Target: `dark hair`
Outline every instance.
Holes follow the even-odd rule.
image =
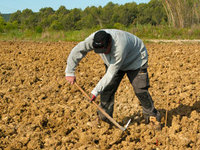
[[[94,48],[107,48],[108,45],[111,38],[111,35],[110,34],[105,32],[106,31],[101,30],[97,32],[96,32],[94,36],[93,43],[94,44],[92,44]]]

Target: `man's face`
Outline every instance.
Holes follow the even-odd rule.
[[[107,48],[95,48],[94,51],[96,53],[105,53],[107,50]]]
[[[109,54],[111,51],[112,46],[112,42],[111,39],[108,45],[107,50],[103,53],[105,54]]]

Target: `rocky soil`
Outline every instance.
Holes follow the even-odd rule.
[[[0,41],[0,149],[45,149],[82,150],[106,150],[108,149],[117,150],[121,149],[126,150],[160,150],[166,149],[173,150],[184,150],[188,149],[195,150],[200,149],[200,43],[146,43],[149,55],[149,74],[151,87],[150,92],[154,100],[156,108],[162,113],[162,130],[158,131],[145,124],[143,119],[141,107],[126,76],[124,77],[116,94],[115,101],[114,119],[121,125],[125,125],[127,121],[131,118],[132,120],[128,128],[127,132],[122,132],[116,127],[102,122],[97,127],[92,123],[97,119],[96,111],[96,107],[90,103],[86,99],[76,86],[66,83],[64,75],[66,64],[66,60],[71,50],[77,43],[75,42],[39,42],[17,41]],[[103,62],[97,54],[90,52],[81,62],[76,70],[77,83],[89,94],[96,84],[105,72]],[[165,115],[167,110],[167,122]]]

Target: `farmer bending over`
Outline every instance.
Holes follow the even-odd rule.
[[[141,39],[130,33],[124,31],[113,29],[102,29],[92,34],[73,48],[67,60],[67,66],[65,71],[66,75],[66,79],[69,83],[74,84],[76,80],[75,73],[75,69],[78,64],[83,57],[90,51],[94,50],[94,52],[100,55],[103,60],[105,64],[106,72],[102,79],[98,83],[91,93],[91,101],[94,101],[100,93],[100,105],[111,117],[113,116],[114,100],[114,96],[121,81],[124,75],[127,74],[128,78],[134,89],[135,93],[137,97],[141,103],[145,120],[148,124],[150,117],[154,119],[158,124],[161,120],[161,116],[159,112],[154,108],[154,103],[148,90],[149,86],[149,81],[147,69],[148,65],[148,57],[147,50],[144,44]],[[102,120],[107,122],[108,121],[102,113],[98,111],[98,117]]]

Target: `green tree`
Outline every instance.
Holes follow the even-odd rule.
[[[80,9],[74,8],[76,9],[72,9],[67,15],[65,15],[63,19],[62,24],[64,28],[64,30],[72,30],[81,29],[77,26],[77,22],[80,21],[81,17],[81,9]]]
[[[53,21],[57,19],[56,15],[54,15],[55,11],[51,8],[49,7],[45,8],[40,9],[39,14],[38,12],[39,23],[38,25],[42,27],[44,29],[48,29],[52,23]]]
[[[93,7],[88,7],[82,12],[81,16],[81,20],[79,21],[79,25],[83,27],[84,28],[90,28],[98,26],[103,27],[103,24],[101,16],[102,9],[101,5],[100,7],[96,7],[92,6]]]
[[[13,30],[14,29],[18,29],[18,24],[15,20],[14,22],[10,23],[12,22],[7,22],[5,27],[6,31]]]
[[[17,12],[11,14],[10,19],[9,21],[12,22],[16,21],[19,25],[21,22],[21,11],[18,10]]]
[[[39,10],[39,14],[41,18],[48,17],[50,15],[54,14],[55,11],[50,7],[45,7],[47,8],[42,8]]]
[[[21,24],[22,28],[23,28],[27,29],[26,28],[30,29],[34,28],[35,24],[36,26],[37,20],[35,19],[37,19],[34,14],[32,10],[28,9],[24,9],[26,10],[23,10],[20,16]]]
[[[53,21],[50,28],[54,30],[63,30],[64,29],[63,24],[64,26],[63,20],[65,16],[67,16],[68,13],[70,13],[70,10],[66,9],[65,6],[60,6],[58,10],[53,14],[56,15],[57,19],[55,17],[54,20],[51,21]]]
[[[63,28],[62,24],[57,20],[54,20],[51,25],[50,28],[52,30],[62,30]]]
[[[138,15],[135,23],[140,24],[145,24],[158,25],[162,23],[160,22],[167,21],[167,17],[163,7],[162,2],[161,0],[152,0],[147,4],[139,4],[138,7]]]
[[[125,5],[121,5],[119,8],[118,7],[116,11],[119,15],[117,22],[122,24],[126,26],[127,26],[133,23],[133,22],[136,18],[138,13],[137,6],[138,5],[134,2],[132,3],[126,3]]]
[[[138,10],[138,14],[136,20],[133,22],[136,24],[148,24],[150,20],[150,18],[145,15],[149,15],[145,12],[147,9],[147,4],[142,3],[137,6]]]
[[[149,4],[149,6],[152,10],[151,9],[152,13],[152,24],[158,25],[162,23],[166,23],[167,21],[167,15],[165,11],[161,0],[151,0]],[[153,8],[154,6],[154,10]]]
[[[5,26],[6,26],[6,22],[4,20],[2,16],[0,16],[0,31],[1,33],[4,32]]]
[[[54,13],[57,15],[58,19],[61,19],[70,12],[70,11],[65,8],[65,6],[60,6],[59,9]]]
[[[112,17],[114,12],[113,11],[115,7],[117,4],[115,4],[111,2],[110,2],[105,6],[103,7],[102,12],[102,22],[106,27],[110,27],[113,26],[114,22],[113,23],[111,19]]]

